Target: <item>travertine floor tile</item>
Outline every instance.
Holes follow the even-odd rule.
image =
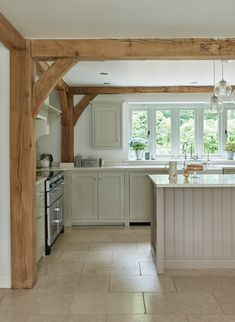
[[[87,251],[89,249],[90,243],[91,242],[85,241],[71,241],[66,243],[61,246],[61,250],[66,251],[64,250],[73,251]]]
[[[144,251],[150,252],[151,246],[150,247],[150,242],[137,242],[137,251],[143,252]]]
[[[4,297],[4,296],[10,292],[10,290],[6,289],[1,289],[0,287],[0,303],[1,301]]]
[[[67,314],[71,305],[73,297],[72,295],[57,292],[49,293],[33,290],[16,290],[11,292],[11,294],[6,295],[0,303],[0,315],[16,315],[47,314]]]
[[[33,315],[35,316],[30,316],[26,322],[106,322],[106,316],[104,315],[60,315],[58,316],[46,315],[37,316]]]
[[[81,294],[76,294],[73,300],[71,307],[70,314],[88,314],[91,312],[95,314],[110,314],[125,313],[144,314],[144,309],[143,298],[142,294],[134,293],[136,294],[116,293],[118,294],[112,293],[98,293],[94,294],[80,293]]]
[[[187,316],[189,322],[235,322],[235,315],[231,316],[233,315],[228,316],[230,315],[194,315],[192,316]]]
[[[144,296],[146,305],[147,313],[164,314],[222,314],[221,310],[213,296],[214,295],[208,294],[200,293],[179,293],[171,294],[167,293],[163,294],[146,293]]]
[[[93,275],[91,274],[100,275],[140,275],[140,271],[138,263],[114,263],[116,264],[103,262],[99,263],[97,262],[95,263],[85,263],[82,272],[82,274],[86,274]]]
[[[8,315],[0,315],[0,322],[27,322],[27,316],[11,315],[12,316]]]
[[[164,275],[175,276],[201,276],[200,271],[195,269],[166,269],[164,273]]]
[[[187,322],[186,317],[181,315],[152,315],[147,314],[143,315],[110,315],[108,316],[108,320],[107,322],[152,322]]]
[[[174,276],[173,279],[177,289],[180,292],[194,292],[201,291],[210,292],[214,290],[234,290],[235,292],[235,275],[234,277],[224,276]]]
[[[127,252],[137,251],[137,248],[136,243],[130,242],[91,242],[90,245],[89,250],[94,251],[107,251],[118,252],[122,251]]]
[[[64,251],[60,258],[60,261],[65,261],[65,262],[69,261],[74,262],[112,262],[112,252],[108,252],[90,251],[80,251],[76,252],[72,251]]]
[[[80,274],[84,265],[83,262],[63,262],[55,261],[49,262],[44,260],[44,257],[41,264],[40,264],[38,271],[39,276],[61,276],[75,273]]]
[[[152,256],[150,252],[144,252],[146,251],[141,252],[135,251],[137,252],[127,252],[123,251],[121,252],[117,252],[113,253],[113,261],[114,263],[127,262],[142,262],[146,261],[150,262],[153,261]]]
[[[78,285],[77,288],[77,292],[82,293],[97,293],[108,292],[109,288],[109,283],[110,277],[107,275],[81,275],[79,279]]]
[[[174,285],[170,277],[166,277],[148,276],[112,276],[111,278],[110,291],[113,292],[176,292]]]
[[[152,262],[140,262],[140,265],[141,275],[151,275],[155,276],[157,273],[156,274],[156,269],[154,263]]]
[[[54,292],[62,292],[65,294],[75,294],[79,286],[79,283],[80,275],[76,273],[67,273],[66,275],[60,276],[51,276],[53,275],[47,276],[40,276],[38,279],[37,283],[34,288],[36,290],[39,292],[45,292],[49,293]]]
[[[235,277],[235,269],[200,269],[199,271],[202,276],[231,276]]]
[[[225,314],[231,315],[235,315],[235,291],[231,291],[227,290],[229,291],[214,291],[213,293],[218,303],[222,309]]]

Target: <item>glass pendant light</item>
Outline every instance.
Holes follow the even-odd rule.
[[[223,108],[223,101],[217,96],[216,96],[214,92],[213,94],[210,98],[208,102],[206,102],[206,111],[209,112],[222,112]],[[215,88],[215,61],[213,61],[213,82]]]
[[[230,96],[232,92],[232,88],[230,84],[226,81],[225,82],[223,72],[224,63],[225,62],[221,61],[222,71],[222,80],[217,83],[214,87],[214,94],[219,97],[228,97]]]

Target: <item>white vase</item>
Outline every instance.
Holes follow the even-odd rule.
[[[227,160],[233,160],[234,156],[234,152],[232,151],[225,151],[225,156]]]
[[[143,158],[143,150],[135,150],[136,158],[136,160],[142,160]]]

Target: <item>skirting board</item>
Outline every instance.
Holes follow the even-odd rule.
[[[235,260],[165,260],[164,263],[165,269],[201,269],[199,268],[206,269],[235,269]]]
[[[11,276],[9,275],[0,275],[0,288],[11,288]]]

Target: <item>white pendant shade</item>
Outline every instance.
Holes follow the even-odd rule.
[[[206,104],[206,111],[209,112],[222,112],[223,108],[223,104],[222,100],[218,99],[220,98],[218,97],[214,94],[209,100]]]

